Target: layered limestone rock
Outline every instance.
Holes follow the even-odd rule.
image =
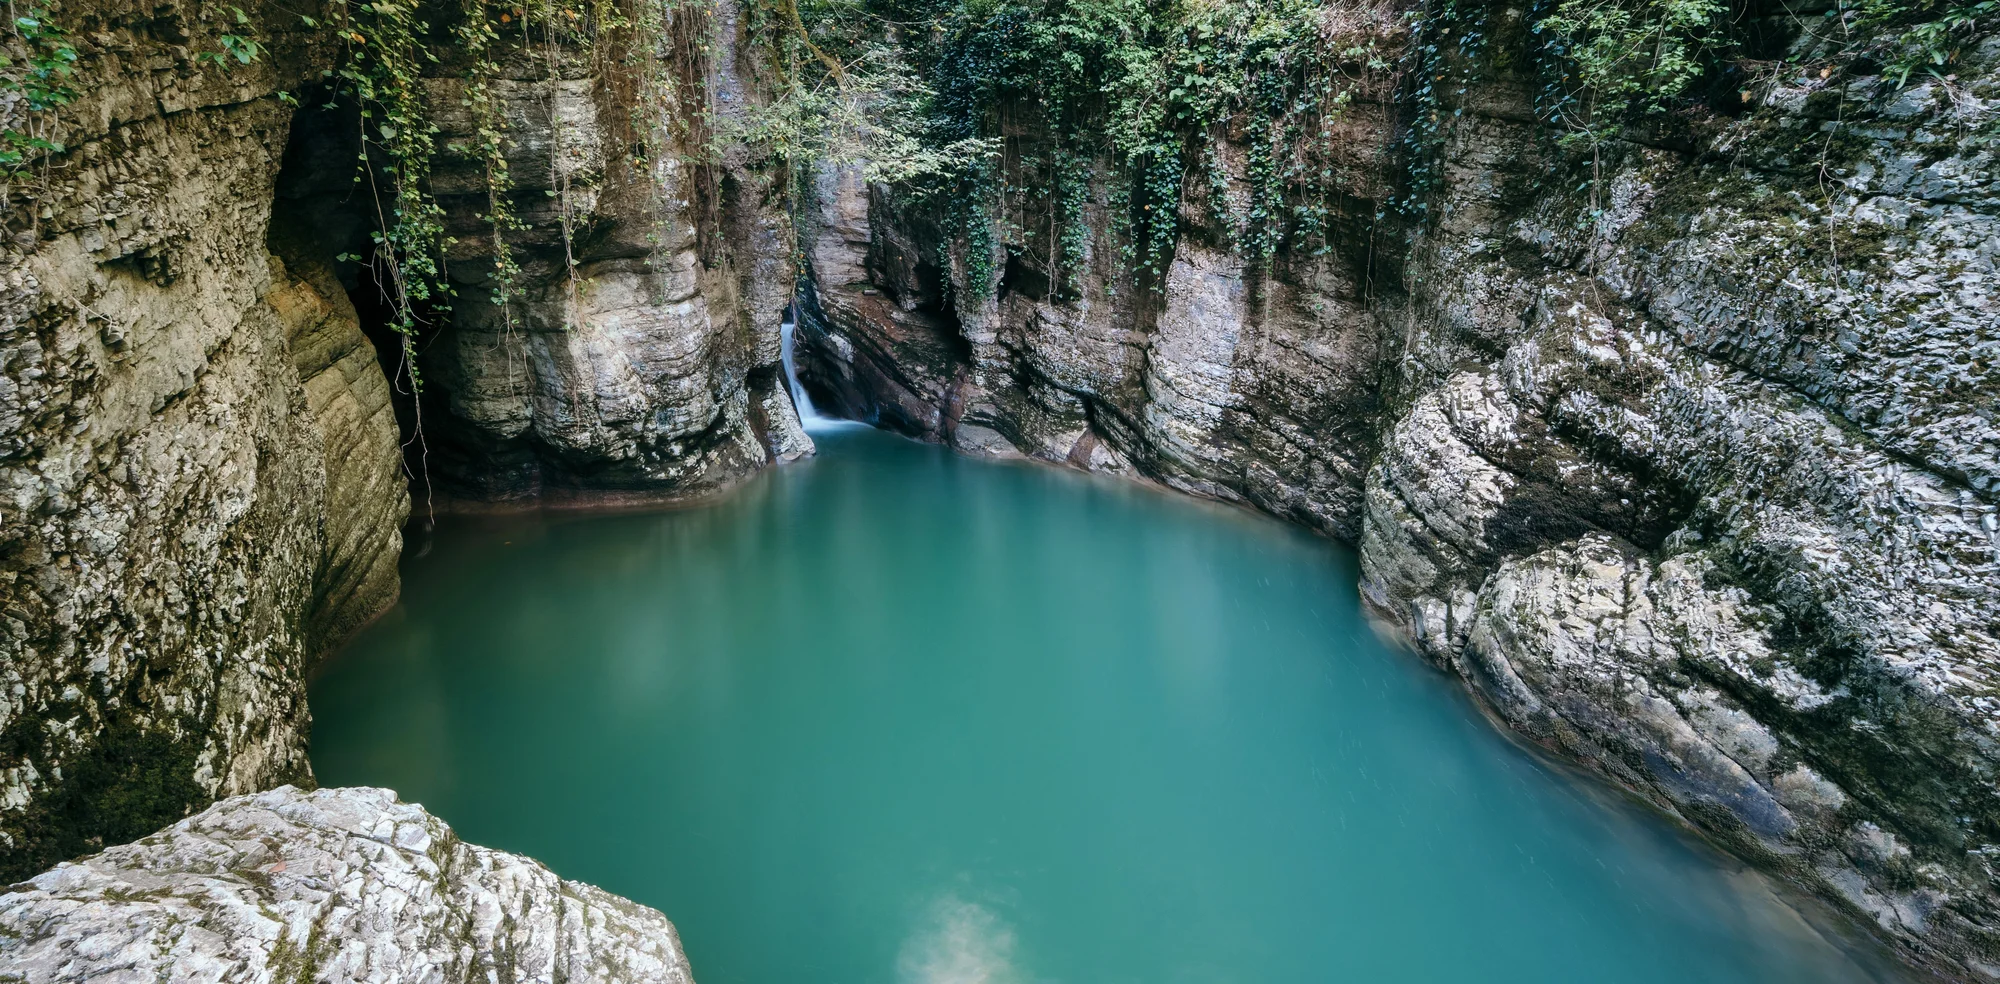
[[[55,868],[0,896],[0,959],[9,978],[30,984],[249,981],[568,981],[577,984],[690,984],[692,978],[673,926],[659,912],[557,876],[531,859],[462,843],[444,823],[382,788],[324,789],[310,793],[286,788],[225,800],[144,840]]]
[[[1368,304],[1372,271],[1346,255],[1281,257],[1267,268],[1204,242],[1220,235],[1199,225],[1206,208],[1193,202],[1184,211],[1195,232],[1178,250],[1158,289],[1139,284],[1123,265],[1102,187],[1084,208],[1090,242],[1076,270],[1055,270],[1046,201],[1010,200],[1000,224],[1022,235],[1001,243],[992,298],[971,302],[961,258],[945,258],[936,224],[920,210],[900,207],[889,189],[864,184],[856,168],[822,175],[812,263],[814,289],[805,306],[806,376],[842,413],[976,453],[1025,456],[1113,473],[1142,474],[1184,491],[1255,506],[1350,539],[1359,532],[1361,478],[1368,464],[1388,333]],[[1041,134],[1012,127],[1008,187],[1048,188],[1052,179],[1039,168]],[[1386,124],[1385,106],[1362,102],[1342,131],[1377,136]],[[1356,186],[1381,188],[1382,178],[1356,168]]]
[[[1759,107],[1695,155],[1626,144],[1602,163],[1598,200],[1539,190],[1531,172],[1561,167],[1525,122],[1526,83],[1488,85],[1451,143],[1446,208],[1424,249],[1398,376],[1412,397],[1387,432],[1367,482],[1363,539],[1364,591],[1435,659],[1466,674],[1512,724],[1593,764],[1722,840],[1870,919],[1917,960],[1955,977],[2000,977],[2000,910],[1990,858],[2000,843],[2000,554],[1992,477],[2000,322],[1995,259],[2000,236],[1990,147],[1961,139],[1963,125],[1992,108],[1951,100],[1943,87],[1799,74],[1752,92]],[[2000,45],[1989,39],[1966,73],[1984,79],[2000,68]],[[1830,146],[1836,183],[1823,188],[1813,174]]]
[[[596,501],[687,496],[723,487],[781,456],[798,456],[797,423],[778,362],[780,322],[790,294],[789,231],[766,178],[744,160],[708,163],[709,117],[756,91],[734,6],[677,8],[650,43],[664,49],[713,37],[705,63],[656,65],[635,53],[510,46],[487,85],[503,128],[512,213],[523,227],[506,235],[519,272],[513,296],[497,305],[485,161],[478,156],[478,124],[465,100],[465,68],[447,57],[426,82],[441,149],[433,185],[457,240],[451,270],[459,291],[450,322],[424,349],[422,363],[432,391],[424,402],[428,475],[447,498]],[[634,152],[641,126],[654,147],[650,160]],[[673,72],[672,82],[648,87],[647,71]],[[672,89],[672,105],[646,107],[639,99],[667,100],[658,88]]]
[[[402,547],[401,528],[409,502],[390,387],[373,344],[363,332],[353,305],[329,267],[298,252],[290,272],[276,255],[269,257],[273,286],[264,301],[287,327],[287,344],[307,400],[308,420],[320,442],[325,483],[321,546],[303,632],[314,657],[335,645],[396,601],[399,591],[398,563]]]
[[[1531,65],[1490,58],[1473,66],[1462,117],[1448,125],[1426,225],[1405,250],[1402,232],[1367,219],[1392,214],[1391,94],[1362,91],[1341,124],[1333,163],[1356,198],[1342,205],[1328,254],[1251,263],[1224,247],[1201,202],[1184,202],[1182,239],[1157,290],[1123,272],[1104,189],[1092,188],[1087,259],[1069,271],[1050,265],[1039,133],[1011,123],[994,299],[963,282],[967,265],[924,211],[842,172],[823,176],[807,344],[808,382],[849,413],[975,453],[1017,454],[1142,477],[1197,494],[1249,503],[1359,543],[1366,599],[1434,661],[1464,676],[1501,718],[1875,926],[1914,960],[1953,979],[2000,978],[2000,898],[1991,861],[2000,845],[2000,477],[1992,474],[2000,447],[2000,227],[1991,142],[1968,136],[1994,120],[2000,40],[1985,38],[1952,78],[1909,85],[1800,69],[1748,89],[1740,118],[1708,118],[1649,143],[1615,141],[1596,162],[1563,155],[1537,120]],[[1488,51],[1527,49],[1522,11],[1490,7]],[[1242,153],[1225,142],[1215,152],[1240,177]],[[1806,37],[1793,64],[1827,63]]]
[[[711,90],[721,110],[757,97],[731,6],[714,23],[666,25],[714,39],[671,64],[683,103],[665,148],[645,158],[632,149],[639,94],[608,73],[633,53],[509,50],[489,86],[503,119],[520,230],[510,234],[523,270],[520,296],[495,306],[484,173],[454,51],[425,84],[440,147],[433,185],[460,245],[450,260],[461,294],[449,325],[424,327],[422,398],[414,401],[379,287],[350,254],[369,254],[374,205],[354,190],[360,126],[350,99],[324,85],[333,45],[321,11],[77,0],[51,13],[78,48],[77,99],[57,114],[59,150],[11,188],[9,235],[0,250],[0,875],[15,877],[156,828],[221,797],[309,779],[303,678],[311,660],[394,601],[409,473],[431,500],[656,498],[711,491],[769,462],[810,453],[778,367],[778,324],[790,293],[788,233],[769,195],[773,179],[747,160],[695,167]],[[246,20],[262,48],[249,65],[203,60]],[[385,371],[369,333],[391,347]]]
[[[280,30],[269,35],[270,58],[226,74],[193,60],[223,28],[193,7],[94,3],[64,8],[65,25],[79,41],[78,99],[61,115],[63,152],[13,190],[7,237],[0,252],[0,742],[0,873],[18,878],[67,857],[146,833],[218,797],[308,778],[303,673],[311,649],[393,600],[403,498],[394,430],[381,414],[388,393],[350,310],[268,253],[266,227],[292,109],[275,96],[323,67],[309,40]]]

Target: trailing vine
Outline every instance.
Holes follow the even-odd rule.
[[[961,290],[991,292],[1007,250],[1033,250],[1047,262],[1057,297],[1075,299],[1097,206],[1105,210],[1128,275],[1157,289],[1189,220],[1202,222],[1249,258],[1266,263],[1284,251],[1326,249],[1349,193],[1331,157],[1339,121],[1359,101],[1401,97],[1403,185],[1387,206],[1422,228],[1441,178],[1440,153],[1490,42],[1490,2],[1425,0],[1408,12],[1345,0],[746,0],[743,16],[769,100],[733,119],[708,117],[696,98],[710,46],[705,0],[459,0],[448,32],[438,34],[411,0],[332,0],[326,22],[300,18],[340,44],[334,77],[360,105],[361,181],[375,196],[378,220],[368,261],[387,294],[412,389],[421,386],[414,356],[419,322],[451,308],[444,261],[453,243],[429,183],[437,132],[422,80],[439,64],[439,43],[454,44],[474,131],[469,149],[484,169],[493,302],[511,327],[522,273],[513,242],[525,229],[506,152],[505,115],[491,86],[507,56],[538,62],[552,132],[549,176],[572,300],[578,285],[575,143],[555,104],[568,65],[588,65],[591,79],[631,94],[630,139],[619,142],[634,167],[659,169],[676,150],[698,167],[712,165],[723,146],[749,147],[805,229],[813,174],[824,165],[854,163],[932,207],[948,239]],[[1587,152],[1593,162],[1635,122],[1677,111],[1743,57],[1726,0],[1537,0],[1527,13],[1531,50],[1543,80],[1535,108],[1566,151]],[[2000,11],[2000,0],[1842,0],[1801,27],[1826,39],[1823,56],[1905,85],[1928,78],[1950,86],[1953,68]],[[42,4],[14,3],[0,45],[0,172],[10,196],[36,163],[60,152],[60,110],[76,98],[76,44]],[[201,11],[217,28],[192,60],[217,72],[254,63],[264,50],[244,9],[216,4]],[[1037,124],[1040,182],[1011,189],[1002,136],[1012,119]],[[1023,215],[1019,230],[1000,222],[1002,213]]]
[[[1412,14],[1412,41],[1406,53],[1405,124],[1398,141],[1405,179],[1403,191],[1391,201],[1391,207],[1411,222],[1412,233],[1420,235],[1427,225],[1432,198],[1443,184],[1443,148],[1456,121],[1463,115],[1466,98],[1475,79],[1475,68],[1490,36],[1485,5],[1477,0],[1428,0]]]
[[[337,75],[350,84],[359,103],[360,151],[356,183],[367,183],[376,212],[377,228],[370,233],[375,250],[364,260],[374,269],[392,314],[389,326],[399,336],[402,370],[413,393],[421,388],[421,374],[416,356],[421,318],[448,308],[453,291],[444,275],[445,253],[456,242],[445,232],[445,212],[429,191],[437,128],[423,100],[423,67],[439,60],[422,42],[430,27],[414,5],[339,0],[335,25],[352,44]]]
[[[549,126],[548,189],[562,246],[570,316],[578,309],[576,139],[557,99],[571,65],[588,66],[587,78],[602,80],[637,73],[642,105],[665,107],[676,90],[652,33],[630,41],[633,30],[662,31],[687,0],[636,0],[642,17],[631,19],[615,0],[462,0],[449,35],[463,68],[462,102],[473,124],[468,151],[483,170],[485,203],[478,217],[486,226],[492,265],[489,298],[510,332],[515,324],[514,302],[520,298],[522,269],[511,239],[531,228],[514,203],[516,182],[509,163],[506,116],[491,83],[503,73],[502,59],[512,53],[539,65],[544,80],[537,93]],[[430,47],[431,27],[411,4],[338,0],[334,29],[347,46],[337,75],[360,105],[362,144],[357,182],[366,182],[378,209],[373,255],[348,257],[373,265],[394,315],[391,326],[401,338],[406,379],[413,392],[422,386],[415,356],[421,321],[449,312],[455,292],[445,274],[445,257],[456,242],[446,231],[446,214],[430,187],[438,128],[424,98],[423,78],[442,62]],[[634,128],[633,165],[644,166],[663,155],[664,116],[641,108],[651,122]]]
[[[655,177],[647,186],[656,197],[666,179],[665,167],[685,165],[690,195],[700,209],[711,207],[718,195],[713,155],[708,152],[711,135],[704,97],[713,44],[710,5],[700,0],[637,0],[630,22],[622,78],[629,80],[629,140],[632,168]],[[651,204],[652,228],[645,234],[656,247],[665,241],[674,214],[673,203],[656,198]],[[704,257],[711,255],[703,243]]]
[[[474,148],[483,165],[487,203],[481,218],[489,225],[493,262],[491,303],[501,311],[504,327],[510,332],[514,326],[512,303],[517,294],[521,270],[508,239],[509,234],[527,229],[510,202],[513,182],[505,152],[506,126],[504,115],[491,90],[490,80],[499,75],[500,67],[494,48],[500,40],[500,28],[515,19],[512,9],[495,12],[485,0],[464,0],[455,34],[467,61],[464,102],[470,112],[474,128]]]
[[[959,262],[958,286],[978,294],[994,289],[1001,246],[1000,205],[1033,191],[1005,188],[997,146],[1007,118],[1038,119],[1046,140],[1038,167],[1048,178],[1022,234],[1043,236],[1056,295],[1074,298],[1077,267],[1089,252],[1086,206],[1101,189],[1127,273],[1158,290],[1180,239],[1189,194],[1201,196],[1228,239],[1256,260],[1268,261],[1282,248],[1323,247],[1341,194],[1341,175],[1327,157],[1333,125],[1363,90],[1387,87],[1403,28],[1387,9],[1315,0],[1174,0],[873,0],[864,3],[800,8],[822,51],[864,48],[869,31],[895,25],[897,54],[911,69],[910,82],[877,103],[904,125],[906,142],[938,155],[901,182],[913,198],[931,201]],[[1223,142],[1241,143],[1248,153],[1248,185],[1234,194],[1213,148]]]
[[[1075,268],[1089,252],[1086,206],[1100,195],[1128,275],[1158,288],[1186,222],[1202,216],[1248,259],[1267,262],[1282,251],[1325,250],[1350,198],[1331,156],[1339,121],[1360,99],[1387,101],[1394,87],[1401,112],[1396,143],[1404,180],[1373,219],[1397,215],[1411,235],[1421,235],[1443,176],[1442,152],[1485,63],[1519,58],[1542,66],[1537,111],[1561,149],[1591,162],[1589,222],[1602,213],[1595,199],[1605,146],[1639,123],[1685,110],[1736,69],[1744,54],[1726,0],[1541,0],[1528,12],[1526,33],[1507,37],[1523,50],[1491,52],[1497,5],[1481,0],[1424,0],[1408,12],[1325,0],[860,0],[786,3],[783,26],[814,54],[865,50],[871,37],[892,37],[915,82],[881,101],[920,147],[961,152],[904,188],[909,198],[930,201],[959,261],[955,286],[975,293],[994,289],[1001,249],[1047,256],[1056,297],[1075,298]],[[1827,18],[1850,34],[1831,48],[1836,61],[1879,71],[1899,86],[1926,73],[1943,83],[2000,0],[1841,0]],[[963,154],[970,141],[998,141],[1016,119],[1038,124],[1041,181],[1009,189],[995,153]],[[810,111],[785,123],[795,133]],[[1218,147],[1238,156],[1225,165]]]
[[[228,72],[238,65],[249,65],[263,53],[262,45],[252,37],[252,22],[242,8],[232,5],[227,8],[231,16],[230,29],[220,34],[217,39],[218,49],[195,52],[194,59],[196,64],[212,67]]]
[[[1085,209],[1090,199],[1089,158],[1058,140],[1051,156],[1050,172],[1053,177],[1051,190],[1054,264],[1053,291],[1059,299],[1069,300],[1078,297],[1076,272],[1087,259],[1090,242],[1090,232],[1085,220]]]

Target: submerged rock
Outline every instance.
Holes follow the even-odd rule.
[[[388,790],[362,787],[304,791],[289,787],[225,800],[150,837],[46,872],[0,896],[0,960],[10,981],[41,982],[396,981],[526,981],[690,983],[692,978],[673,926],[661,913],[584,884],[562,879],[531,859],[460,842],[446,824]]]

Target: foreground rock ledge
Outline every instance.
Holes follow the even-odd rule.
[[[409,981],[648,982],[691,984],[691,975],[674,928],[661,913],[584,884],[561,879],[532,859],[461,843],[445,823],[386,789],[358,787],[303,792],[290,786],[227,800],[140,841],[53,869],[0,895],[0,979],[36,982]]]

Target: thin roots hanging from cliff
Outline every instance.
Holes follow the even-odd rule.
[[[336,76],[351,87],[359,105],[359,142],[357,183],[366,183],[377,219],[369,256],[344,256],[368,264],[391,316],[389,326],[400,340],[396,386],[405,390],[413,410],[413,431],[405,446],[405,462],[412,442],[416,446],[418,466],[412,477],[423,479],[427,514],[434,522],[434,495],[428,467],[429,449],[423,426],[418,341],[422,323],[450,309],[452,290],[445,274],[445,254],[455,241],[444,230],[445,212],[428,190],[437,129],[422,99],[422,66],[437,59],[423,44],[430,25],[417,17],[416,8],[387,3],[351,3],[341,0],[334,28],[342,34],[345,52]]]
[[[402,443],[404,466],[407,472],[411,444],[416,446],[419,466],[411,478],[422,478],[428,528],[435,525],[434,492],[428,467],[429,450],[424,428],[421,394],[421,377],[417,359],[418,317],[402,264],[397,262],[393,252],[379,248],[367,259],[382,302],[394,313],[390,325],[399,338],[397,368],[391,381],[408,399],[412,414],[411,436]],[[388,228],[388,217],[382,212],[381,195],[370,168],[369,181],[378,222],[382,228]]]

